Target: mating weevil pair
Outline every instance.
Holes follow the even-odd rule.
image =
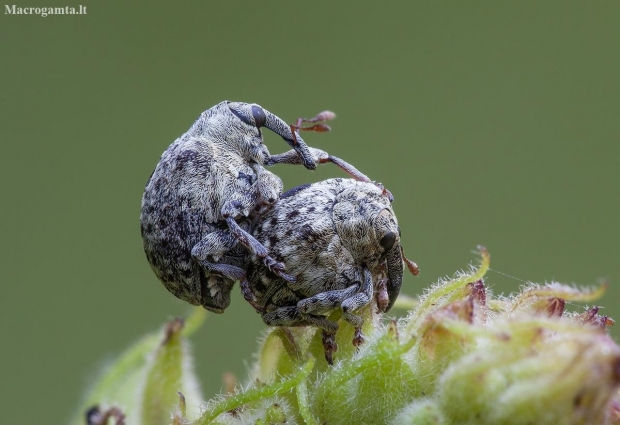
[[[306,145],[297,131],[326,131],[330,128],[321,122],[334,118],[334,113],[324,112],[311,119],[299,119],[296,125],[290,125],[258,105],[224,101],[204,112],[187,132],[170,145],[163,154],[148,182],[143,196],[140,220],[145,252],[152,269],[168,290],[179,298],[217,313],[223,312],[230,302],[230,294],[235,281],[240,279],[244,296],[262,315],[267,324],[283,326],[315,325],[323,328],[327,359],[330,363],[336,324],[326,319],[325,315],[336,308],[343,307],[344,318],[356,327],[356,345],[361,342],[361,318],[351,313],[371,302],[375,288],[374,283],[387,265],[387,282],[377,298],[379,309],[385,311],[391,307],[399,291],[402,280],[403,260],[399,231],[391,206],[391,194],[345,161]],[[280,163],[301,164],[310,170],[325,162],[333,162],[355,179],[335,179],[291,190],[281,197],[282,181],[263,167]],[[262,128],[269,129],[282,137],[293,149],[280,155],[270,155],[262,140]],[[405,258],[411,270],[417,272],[417,268]],[[302,122],[311,122],[310,126],[302,128]]]

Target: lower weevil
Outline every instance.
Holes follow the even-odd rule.
[[[388,311],[392,306],[401,288],[404,262],[413,274],[418,274],[417,265],[404,257],[400,241],[400,230],[388,196],[378,185],[349,179],[336,178],[313,184],[301,186],[286,192],[276,204],[260,218],[254,227],[253,235],[267,247],[277,261],[286,262],[288,272],[296,278],[294,282],[289,282],[271,272],[262,263],[252,262],[248,265],[247,276],[241,283],[243,295],[261,314],[266,324],[276,326],[316,326],[322,328],[326,359],[330,364],[336,347],[333,337],[339,325],[326,317],[335,309],[342,308],[343,318],[355,327],[354,345],[359,345],[363,340],[361,329],[364,320],[354,312],[371,303],[377,291],[377,306],[380,311]],[[380,279],[387,274],[387,281]]]

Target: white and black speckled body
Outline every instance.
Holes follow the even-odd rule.
[[[177,297],[215,312],[222,312],[229,304],[231,290],[235,280],[239,279],[250,255],[256,255],[264,259],[269,267],[277,273],[283,274],[283,265],[276,263],[269,255],[267,250],[248,234],[250,221],[264,209],[278,200],[282,189],[282,180],[262,167],[265,162],[275,163],[263,143],[261,129],[268,128],[283,137],[293,148],[285,157],[290,163],[302,163],[306,168],[315,169],[315,158],[299,136],[294,137],[289,126],[280,119],[257,105],[225,101],[202,113],[193,126],[164,152],[146,186],[142,201],[140,221],[145,252],[152,269],[168,290]]]
[[[248,265],[247,280],[241,283],[246,298],[261,314],[266,324],[278,326],[297,326],[312,325],[321,327],[329,333],[334,333],[338,326],[325,317],[335,309],[342,307],[343,317],[357,327],[356,344],[361,342],[361,325],[363,320],[352,312],[370,303],[378,287],[380,277],[387,275],[387,286],[384,290],[384,301],[378,303],[379,310],[386,311],[393,305],[402,284],[403,260],[398,223],[392,209],[390,197],[379,187],[372,183],[337,178],[293,189],[285,194],[271,209],[261,216],[253,231],[254,236],[267,248],[277,261],[286,263],[287,272],[296,278],[296,282],[288,282],[272,273],[260,263],[253,261]],[[385,303],[385,294],[389,300]]]

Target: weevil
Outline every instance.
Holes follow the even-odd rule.
[[[145,253],[152,269],[167,289],[179,298],[217,313],[223,312],[230,302],[230,293],[235,281],[241,279],[248,257],[256,256],[262,259],[267,269],[286,280],[294,280],[292,276],[285,273],[283,264],[273,259],[266,248],[251,235],[251,222],[279,199],[282,189],[282,181],[262,166],[282,163],[301,164],[308,169],[316,169],[316,163],[333,162],[356,179],[369,179],[349,164],[318,149],[309,148],[299,135],[299,131],[326,131],[330,128],[321,122],[334,118],[334,114],[327,111],[309,119],[300,118],[295,125],[289,125],[275,115],[256,104],[224,101],[203,112],[188,131],[171,144],[163,154],[148,181],[142,199],[140,221]],[[265,127],[282,137],[293,149],[280,155],[271,155],[263,142],[262,131]],[[312,123],[309,127],[302,127],[303,122]]]
[[[336,178],[313,184],[300,186],[283,194],[278,202],[258,220],[253,229],[254,237],[271,252],[275,259],[286,263],[288,273],[296,277],[294,282],[287,281],[271,272],[264,264],[254,261],[249,263],[246,276],[241,282],[242,294],[261,315],[266,324],[274,326],[316,326],[322,328],[326,359],[331,364],[336,347],[334,337],[339,325],[326,317],[336,309],[342,307],[342,317],[355,327],[354,346],[363,342],[362,329],[363,319],[354,312],[371,303],[375,294],[377,307],[380,312],[389,311],[400,291],[405,263],[414,276],[418,274],[417,265],[404,256],[400,238],[400,229],[391,204],[391,197],[375,184],[348,179]]]

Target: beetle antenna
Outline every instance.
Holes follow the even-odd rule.
[[[413,261],[408,259],[405,255],[404,250],[401,245],[400,250],[401,248],[401,255],[409,271],[416,277],[419,273],[419,268],[417,264]]]
[[[321,122],[333,120],[337,116],[334,112],[326,110],[321,112],[315,116],[311,118],[298,118],[295,125],[291,125],[291,131],[303,131],[326,132],[332,129],[327,125]],[[301,125],[304,123],[318,123],[313,125],[305,127]]]

